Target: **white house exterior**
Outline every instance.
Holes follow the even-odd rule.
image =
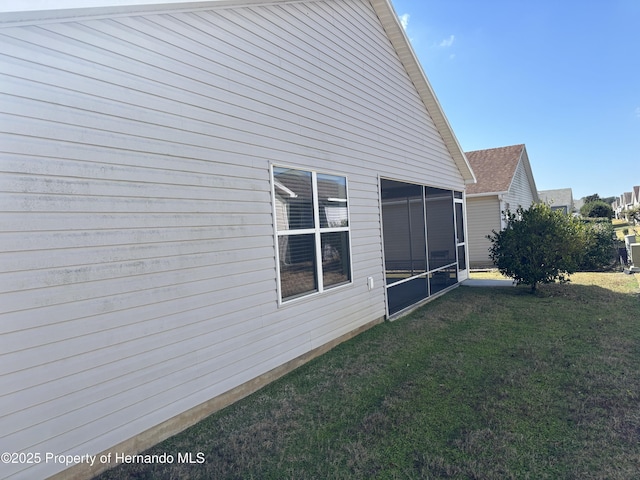
[[[70,468],[43,455],[92,455],[111,452],[136,453],[181,430],[355,334],[450,289],[466,277],[465,187],[475,178],[388,0],[228,1],[191,2],[102,0],[57,2],[60,9],[43,9],[44,1],[9,1],[0,6],[0,146],[1,194],[0,451],[40,455],[38,462],[2,464],[1,478],[30,479],[53,475],[89,477],[108,465],[81,463]]]
[[[521,144],[510,146],[469,152],[465,153],[477,178],[477,183],[468,187],[467,194],[469,266],[473,268],[492,267],[493,263],[489,257],[490,242],[487,238],[494,230],[499,231],[505,227],[503,213],[507,208],[514,212],[519,206],[527,208],[533,203],[538,202],[539,198],[525,145]]]
[[[549,204],[552,210],[560,210],[567,214],[571,214],[576,210],[571,187],[570,188],[557,189],[540,191],[538,193],[540,203],[541,202]]]
[[[633,186],[630,192],[626,192],[622,194],[614,200],[611,205],[616,219],[621,219],[626,218],[626,211],[630,210],[640,205],[640,186]]]

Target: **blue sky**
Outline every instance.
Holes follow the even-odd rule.
[[[603,197],[618,195],[640,184],[640,0],[530,0],[525,2],[509,0],[391,0],[463,150],[468,151],[525,143],[538,190],[572,187],[575,199],[596,193]]]

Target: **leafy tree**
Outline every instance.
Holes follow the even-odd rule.
[[[612,207],[608,204],[600,200],[586,203],[580,208],[580,214],[585,217],[596,218],[606,218],[611,219],[613,216],[613,211]]]
[[[601,200],[600,196],[596,193],[595,194],[587,196],[584,199],[585,204],[588,203],[590,203]]]
[[[583,224],[583,231],[585,250],[579,266],[579,270],[584,271],[595,271],[609,268],[614,264],[617,255],[615,230],[612,223],[608,221],[604,221],[596,222],[590,221]]]
[[[627,219],[629,222],[640,223],[640,206],[637,206],[629,210],[625,211],[625,215]]]
[[[584,227],[579,220],[558,210],[552,211],[549,205],[541,203],[532,205],[529,209],[518,208],[515,214],[509,211],[503,212],[507,225],[503,230],[487,236],[491,243],[490,256],[501,273],[515,280],[517,284],[531,285],[531,292],[534,293],[539,283],[550,283],[558,280],[562,282],[568,280],[568,275],[577,271],[581,263],[585,245]]]

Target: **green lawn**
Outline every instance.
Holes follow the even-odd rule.
[[[541,285],[539,294],[532,296],[527,288],[458,288],[403,319],[377,326],[248,397],[187,430],[145,453],[203,452],[207,462],[201,465],[132,465],[111,470],[99,478],[247,479],[448,478],[471,479],[637,479],[640,471],[640,297],[637,277],[620,273],[574,274],[570,284]]]
[[[614,219],[612,221],[615,231],[617,240],[624,241],[625,235],[624,230],[626,229],[628,230],[627,234],[631,234],[640,235],[640,226],[629,225],[629,223],[623,220],[618,220]]]

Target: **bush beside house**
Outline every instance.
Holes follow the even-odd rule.
[[[529,209],[518,208],[514,214],[508,210],[504,214],[506,226],[500,233],[495,231],[487,237],[491,243],[490,257],[502,274],[514,279],[519,284],[530,285],[532,293],[536,291],[538,284],[559,281],[568,281],[569,275],[578,271],[602,270],[611,267],[615,260],[615,231],[610,221],[584,221],[558,210],[554,210],[546,203],[533,204]]]

